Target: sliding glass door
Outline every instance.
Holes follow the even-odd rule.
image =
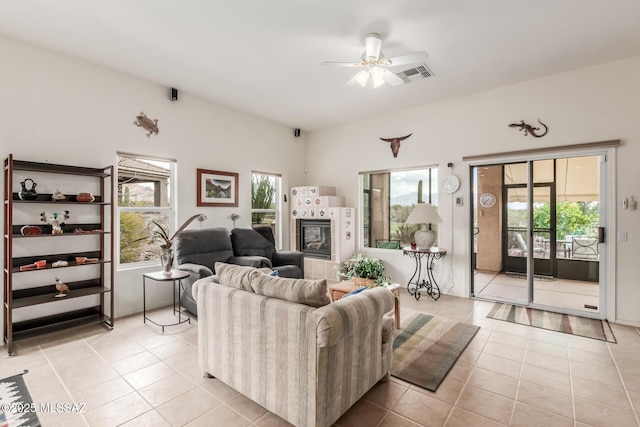
[[[600,277],[603,254],[601,226],[604,209],[600,196],[605,174],[601,172],[606,165],[604,156],[592,155],[472,166],[473,225],[472,296],[581,314],[589,313],[595,317],[603,316],[602,299],[604,284]]]

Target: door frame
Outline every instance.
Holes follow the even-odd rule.
[[[599,308],[599,313],[591,313],[557,307],[551,307],[532,303],[532,283],[528,284],[529,307],[587,317],[616,320],[616,274],[615,270],[616,256],[616,240],[617,232],[615,220],[617,211],[616,194],[616,149],[620,144],[619,140],[592,143],[578,144],[573,146],[553,147],[468,157],[463,157],[469,167],[469,187],[468,194],[469,200],[473,200],[474,184],[473,168],[483,166],[559,158],[589,156],[600,156],[605,162],[601,160],[600,183],[600,225],[605,228],[605,243],[601,244]],[[474,298],[481,298],[474,295],[474,269],[473,260],[474,242],[473,217],[474,203],[470,203],[467,212],[467,234],[470,238],[468,248],[470,254],[468,264],[470,278],[468,287],[469,297]],[[528,273],[532,270],[533,255],[528,255],[527,270],[528,279],[531,283],[534,277]],[[529,197],[533,196],[533,187],[529,187]]]

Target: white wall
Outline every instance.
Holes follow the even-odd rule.
[[[439,210],[445,222],[439,225],[440,234],[439,245],[451,250],[446,259],[436,265],[439,282],[444,290],[456,295],[469,295],[469,166],[461,160],[465,156],[620,139],[622,143],[613,162],[617,165],[615,179],[617,194],[607,195],[613,201],[634,195],[639,199],[640,170],[637,165],[640,154],[640,57],[625,60],[499,88],[468,96],[428,105],[385,116],[311,133],[308,137],[307,163],[309,168],[307,184],[337,186],[339,195],[345,197],[348,206],[358,206],[358,172],[362,171],[428,165],[439,165],[441,177],[453,173],[461,177],[462,187],[454,196],[464,196],[464,207],[455,207],[451,195],[440,193]],[[608,241],[613,244],[618,258],[613,266],[612,299],[608,314],[609,319],[640,326],[640,287],[638,283],[640,268],[636,254],[640,253],[639,211],[620,210],[618,202],[614,208],[615,218],[610,222],[620,230],[628,232],[628,241],[616,242],[613,230],[609,230]],[[383,259],[393,279],[405,284],[413,270],[413,261],[400,255],[370,248],[367,252]],[[549,134],[542,138],[527,137],[506,125],[524,120],[532,124],[539,118],[549,126]],[[405,135],[410,133],[414,135],[403,141],[397,158],[393,158],[388,145],[378,139]],[[437,77],[418,84],[438,85]],[[453,171],[447,168],[448,161],[454,164]]]
[[[252,170],[282,174],[283,189],[303,184],[304,138],[294,138],[293,130],[219,106],[182,92],[179,101],[171,102],[168,97],[168,88],[7,38],[0,38],[0,79],[3,89],[0,98],[0,153],[3,159],[10,153],[20,160],[99,167],[116,164],[116,151],[173,158],[178,160],[178,223],[196,213],[204,213],[209,217],[202,226],[232,228],[231,213],[240,213],[239,227],[250,227],[250,174]],[[196,207],[196,168],[201,168],[239,173],[239,204],[238,208]],[[142,272],[156,269],[118,271],[116,278],[116,317],[142,310]],[[153,119],[158,118],[159,134],[147,138],[144,130],[132,124],[140,110]],[[147,295],[149,306],[163,305],[171,301],[170,287],[161,285]],[[283,244],[288,246],[288,204],[284,204]]]
[[[640,57],[496,89],[356,123],[306,134],[307,146],[305,153],[305,137],[294,139],[292,130],[224,108],[181,92],[179,102],[168,101],[168,88],[7,38],[0,38],[0,80],[4,86],[0,100],[0,153],[4,159],[10,152],[18,159],[100,167],[115,163],[116,150],[178,159],[179,221],[201,211],[209,217],[203,226],[233,226],[229,216],[234,211],[242,216],[237,226],[250,226],[250,170],[283,173],[283,190],[292,186],[317,184],[335,186],[350,206],[358,206],[357,176],[359,171],[431,165],[439,165],[442,177],[448,174],[447,162],[455,163],[452,172],[461,177],[462,187],[454,196],[464,195],[465,207],[454,207],[450,195],[440,194],[439,209],[445,223],[440,225],[440,244],[452,251],[436,268],[443,290],[462,296],[468,292],[468,166],[462,162],[462,156],[616,139],[623,141],[615,159],[617,191],[612,200],[635,194],[637,200],[640,175],[636,163],[640,156],[639,94]],[[615,311],[609,319],[640,326],[640,288],[636,285],[640,270],[635,254],[640,253],[640,232],[637,225],[640,211],[617,210],[614,222],[618,230],[628,231],[627,242],[615,242],[616,259],[614,291]],[[195,204],[196,167],[240,173],[240,206],[236,208],[197,208]],[[116,276],[116,316],[141,311],[142,270],[119,271]],[[385,261],[389,273],[396,281],[407,282],[413,267],[409,258],[372,250]],[[543,138],[526,137],[506,125],[523,119],[533,123],[538,117],[550,126],[549,134]],[[141,110],[159,121],[160,134],[147,139],[143,130],[131,124]],[[410,134],[414,136],[403,142],[398,157],[393,159],[389,146],[377,138]],[[168,289],[149,299],[150,305],[161,305],[171,300]],[[437,84],[437,77],[420,84]],[[309,174],[302,173],[306,162]]]

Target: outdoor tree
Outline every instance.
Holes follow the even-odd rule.
[[[120,216],[120,263],[126,263],[140,261],[141,250],[143,242],[140,240],[146,237],[145,226],[145,220],[136,213],[132,212],[122,212]]]
[[[567,234],[569,235],[585,235],[589,234],[594,225],[598,224],[599,220],[597,203],[575,202],[570,202],[560,202],[556,204],[556,239],[563,240]],[[550,206],[547,202],[534,205],[534,228],[549,228],[550,224]]]
[[[275,197],[276,191],[274,179],[266,175],[253,175],[251,184],[252,194],[252,209],[273,209],[275,205]],[[252,212],[252,224],[261,224],[267,215],[267,212]]]

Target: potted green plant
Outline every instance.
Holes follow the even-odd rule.
[[[338,280],[350,280],[359,286],[367,286],[369,287],[377,285],[381,286],[390,281],[388,277],[384,276],[384,266],[380,260],[375,258],[366,257],[358,253],[341,264],[334,267]]]

